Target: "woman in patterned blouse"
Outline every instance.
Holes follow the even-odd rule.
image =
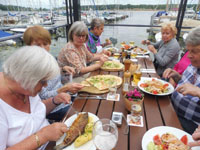
[[[88,31],[87,27],[83,22],[79,21],[75,22],[74,22],[71,27],[68,34],[69,41],[61,51],[58,56],[58,63],[61,68],[65,67],[66,66],[70,66],[74,68],[75,70],[75,75],[73,76],[77,77],[95,70],[100,68],[103,64],[108,58],[108,57],[102,54],[93,54],[89,52],[87,48],[85,43],[87,42],[88,38]],[[62,71],[62,82],[65,83],[65,76],[67,75],[65,71]],[[87,64],[97,60],[99,60],[99,62],[94,64],[92,64],[89,66],[87,66]]]

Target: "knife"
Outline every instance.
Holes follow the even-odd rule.
[[[79,96],[75,98],[80,99],[93,99],[106,100],[108,98],[101,96]]]

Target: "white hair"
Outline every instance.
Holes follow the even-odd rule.
[[[36,46],[24,46],[15,52],[4,62],[3,67],[3,73],[10,78],[14,80],[21,85],[21,87],[27,90],[33,91],[35,87],[41,79],[42,80],[49,80],[53,78],[60,73],[60,70],[58,66],[57,62],[53,56],[44,49],[40,47]]]

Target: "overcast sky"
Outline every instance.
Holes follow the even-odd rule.
[[[38,7],[46,8],[50,8],[50,6],[57,7],[55,8],[59,7],[64,6],[64,4],[65,0],[0,0],[0,3],[6,5],[17,5],[27,7],[40,8]],[[96,5],[109,4],[131,4],[135,5],[144,4],[166,4],[167,0],[94,0],[94,1]],[[83,5],[93,5],[93,0],[80,0],[82,6]],[[194,3],[197,4],[198,2],[198,0],[188,0],[188,4]],[[181,1],[179,0],[168,0],[171,1],[174,3],[178,3]]]

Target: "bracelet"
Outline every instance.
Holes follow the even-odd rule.
[[[40,146],[40,141],[38,136],[35,132],[34,136],[35,136],[36,143],[37,141],[37,146],[40,147],[41,145]]]
[[[52,99],[52,103],[57,106],[57,105],[61,105],[59,104],[54,101],[54,96]]]

